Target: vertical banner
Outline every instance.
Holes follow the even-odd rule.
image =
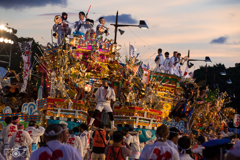
[[[239,127],[240,119],[240,115],[239,114],[235,114],[234,116],[233,123],[234,127],[237,127],[235,128]]]
[[[144,84],[148,84],[149,82],[149,71],[145,69],[143,69],[143,74],[142,81]]]
[[[20,43],[19,41],[19,45],[21,49],[23,61],[24,62],[23,73],[23,83],[21,88],[21,92],[25,92],[27,87],[28,77],[30,68],[30,64],[31,52],[32,41],[28,42],[26,42]]]

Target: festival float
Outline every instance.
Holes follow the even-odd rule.
[[[88,123],[93,112],[96,106],[96,102],[93,95],[102,83],[102,79],[108,79],[110,86],[114,89],[117,100],[111,104],[114,112],[115,124],[119,130],[131,126],[137,131],[141,131],[140,142],[145,142],[155,138],[155,131],[161,124],[165,124],[179,128],[183,133],[191,133],[192,130],[196,130],[206,133],[219,132],[229,120],[224,114],[226,113],[233,114],[229,109],[222,110],[227,94],[216,91],[205,90],[200,93],[199,89],[200,85],[196,84],[194,79],[189,76],[179,77],[175,75],[168,74],[151,71],[142,67],[142,62],[138,60],[135,56],[126,57],[126,61],[122,63],[119,62],[120,54],[118,48],[111,39],[105,39],[101,36],[97,38],[95,31],[91,29],[84,35],[76,35],[71,38],[64,38],[63,43],[58,45],[52,43],[41,47],[42,52],[41,56],[35,54],[34,59],[37,64],[36,69],[36,75],[38,80],[37,87],[37,96],[36,105],[32,103],[23,104],[21,113],[13,113],[9,110],[4,111],[1,115],[1,122],[7,116],[18,115],[26,123],[30,120],[35,120],[43,126],[47,126],[48,124],[66,122],[70,130],[82,123]],[[28,79],[31,75],[29,71],[30,66],[31,42],[25,42],[20,45],[22,50],[24,63],[23,78],[23,84],[20,91],[21,93],[26,90]],[[94,123],[96,127],[100,121],[109,126],[108,113],[103,113],[98,115]]]

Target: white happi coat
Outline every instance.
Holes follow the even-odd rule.
[[[169,73],[170,67],[170,58],[168,57],[166,58],[165,59],[163,63],[165,73]]]
[[[82,133],[81,133],[79,137],[80,137],[82,143],[83,149],[83,157],[85,157],[85,154],[86,156],[88,150],[90,147],[90,135],[88,131],[86,130]]]
[[[32,141],[33,141],[28,132],[23,130],[24,129],[19,129],[18,131],[13,134],[11,139],[9,143],[9,146],[12,148],[18,148],[24,146],[29,147],[31,145]]]
[[[168,145],[177,150],[178,152],[178,148],[177,145],[172,142],[171,140],[167,140]]]
[[[11,139],[13,134],[18,130],[16,125],[10,124],[6,125],[8,126],[3,127],[2,132],[1,130],[1,135],[3,139],[4,145],[5,146],[7,146],[8,148],[10,140]]]
[[[151,159],[154,160],[158,159],[171,160],[179,160],[179,153],[173,148],[168,145],[167,142],[160,142],[158,141],[152,145],[146,146],[143,150],[140,156],[139,160],[147,160]]]
[[[111,101],[110,100],[116,101],[114,100],[116,99],[114,90],[109,86],[108,85],[107,93],[105,96],[104,93],[106,89],[103,86],[99,88],[98,89],[95,94],[95,96],[97,100],[97,104],[96,109],[100,111],[101,113],[104,108],[106,112],[112,112],[112,109],[110,103]],[[105,99],[108,98],[109,98],[109,100]]]
[[[40,136],[42,136],[44,134],[45,128],[44,128],[40,126],[39,127],[38,129],[32,126],[25,129],[25,131],[27,131],[32,139],[34,141],[32,143],[38,144],[40,141]]]
[[[164,68],[163,67],[164,58],[161,52],[156,58],[156,59],[159,58],[156,62],[155,60],[156,66],[154,70],[156,72],[162,72],[160,71]]]
[[[72,146],[76,148],[78,150],[80,150],[78,151],[82,154],[80,155],[83,156],[83,147],[82,142],[80,138],[80,137],[74,135],[70,135],[67,141],[67,144]]]
[[[81,26],[78,31],[84,33],[84,35],[87,31],[87,30],[92,28],[93,26],[93,24],[89,24],[91,23],[87,24],[86,21],[80,20],[78,21],[76,21],[74,25],[75,31],[76,32],[77,32],[78,26],[81,25]]]
[[[53,140],[48,142],[46,147],[42,147],[33,152],[30,157],[30,160],[48,160],[52,159],[65,160],[81,160],[83,159],[79,151],[75,148],[69,145],[63,144],[61,143],[57,140]]]
[[[179,72],[177,68],[175,63],[176,63],[177,60],[178,62],[178,58],[173,56],[172,58],[171,56],[170,63],[170,74],[177,75],[179,76]]]
[[[133,136],[129,134],[130,135],[126,138],[126,142],[129,146],[131,144],[132,155],[129,157],[132,159],[139,159],[140,155],[140,146],[139,135],[135,135]]]

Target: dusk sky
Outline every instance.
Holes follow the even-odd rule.
[[[205,56],[209,56],[212,60],[212,65],[218,63],[224,63],[226,67],[230,67],[240,62],[240,0],[147,0],[90,0],[0,0],[0,24],[8,23],[10,27],[18,29],[17,37],[32,37],[41,44],[45,45],[47,41],[51,42],[51,29],[54,22],[54,16],[66,11],[69,15],[68,21],[73,22],[78,21],[78,12],[82,11],[86,12],[91,4],[92,6],[89,14],[89,18],[96,20],[100,17],[105,15],[107,23],[106,26],[110,28],[111,34],[109,38],[114,40],[114,27],[109,25],[114,22],[117,9],[120,15],[118,23],[131,24],[138,24],[140,20],[145,20],[149,27],[148,31],[137,28],[120,28],[126,32],[121,36],[118,32],[117,43],[123,46],[120,52],[123,57],[127,54],[129,42],[137,48],[137,53],[141,53],[139,58],[145,63],[149,63],[151,67],[155,67],[154,61],[158,48],[162,48],[164,52],[168,51],[172,57],[172,52],[176,50],[182,54],[182,56],[186,56],[189,48],[190,49],[192,58],[204,59]],[[197,66],[206,64],[203,62],[196,62],[195,65]],[[99,22],[96,21],[95,27]]]

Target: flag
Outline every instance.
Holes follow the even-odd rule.
[[[26,42],[20,43],[19,41],[19,45],[20,47],[22,52],[22,56],[24,64],[23,73],[23,83],[21,88],[21,92],[25,92],[26,90],[28,79],[30,68],[30,61],[31,53],[32,41],[28,42]]]
[[[134,55],[136,50],[131,44],[130,47],[130,56],[131,58],[135,56]]]
[[[138,52],[136,58],[141,54],[139,53]]]
[[[188,65],[186,68],[183,76],[186,77],[188,74]]]
[[[147,65],[146,64],[142,64],[141,68],[142,66],[142,68],[147,70]]]
[[[145,69],[143,69],[143,73],[142,80],[143,83],[148,84],[149,82],[149,71]]]

